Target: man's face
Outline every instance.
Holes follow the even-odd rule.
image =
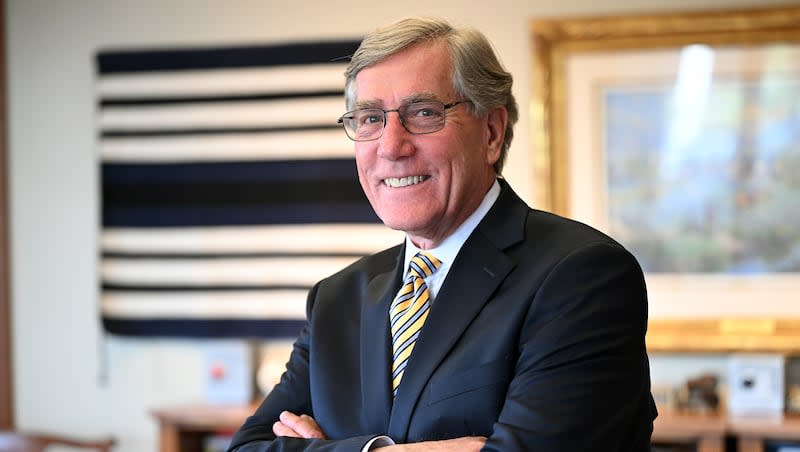
[[[470,113],[470,103],[463,103],[447,110],[444,129],[430,134],[413,135],[401,125],[397,112],[388,113],[386,126],[380,139],[354,144],[360,183],[373,208],[384,223],[394,229],[405,231],[416,245],[424,249],[434,247],[450,234],[478,207],[495,177],[492,166],[499,156],[505,124],[505,110],[498,109],[487,116],[475,117]],[[414,100],[437,100],[445,104],[463,100],[457,96],[451,82],[452,69],[448,53],[442,42],[411,47],[359,72],[355,80],[357,97],[355,108],[374,107],[386,110],[395,109]],[[498,130],[497,114],[502,118],[502,128]]]

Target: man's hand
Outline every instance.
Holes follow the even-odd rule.
[[[461,437],[447,440],[423,442],[417,443],[401,444],[383,447],[375,449],[374,452],[391,452],[436,451],[445,452],[449,451],[456,452],[478,452],[482,448],[486,441],[486,437]]]
[[[280,415],[279,420],[273,424],[273,433],[278,436],[284,436],[308,439],[327,439],[327,437],[313,418],[305,414],[297,415],[288,411],[283,411]]]

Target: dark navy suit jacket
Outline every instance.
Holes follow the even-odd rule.
[[[645,346],[647,303],[643,273],[634,257],[615,241],[588,226],[544,212],[532,210],[501,180],[501,194],[492,208],[463,245],[435,299],[394,402],[389,387],[390,347],[388,308],[402,281],[403,245],[370,256],[319,282],[309,293],[307,309],[308,322],[295,345],[281,381],[234,436],[230,449],[239,452],[313,450],[357,452],[374,435],[385,434],[402,443],[480,435],[488,437],[484,451],[648,451],[656,411],[650,392],[649,366]],[[270,429],[282,410],[312,415],[330,439],[325,441],[275,437]]]

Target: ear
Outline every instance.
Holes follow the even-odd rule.
[[[508,111],[503,105],[495,108],[488,113],[486,134],[487,154],[487,163],[493,165],[500,157],[504,141],[506,128],[508,120]]]

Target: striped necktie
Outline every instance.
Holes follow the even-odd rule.
[[[427,317],[430,306],[430,294],[424,278],[433,274],[441,264],[439,260],[428,254],[419,252],[411,259],[404,283],[390,307],[389,313],[392,337],[393,352],[392,365],[392,388],[393,396],[397,395],[398,388],[418,336]]]

